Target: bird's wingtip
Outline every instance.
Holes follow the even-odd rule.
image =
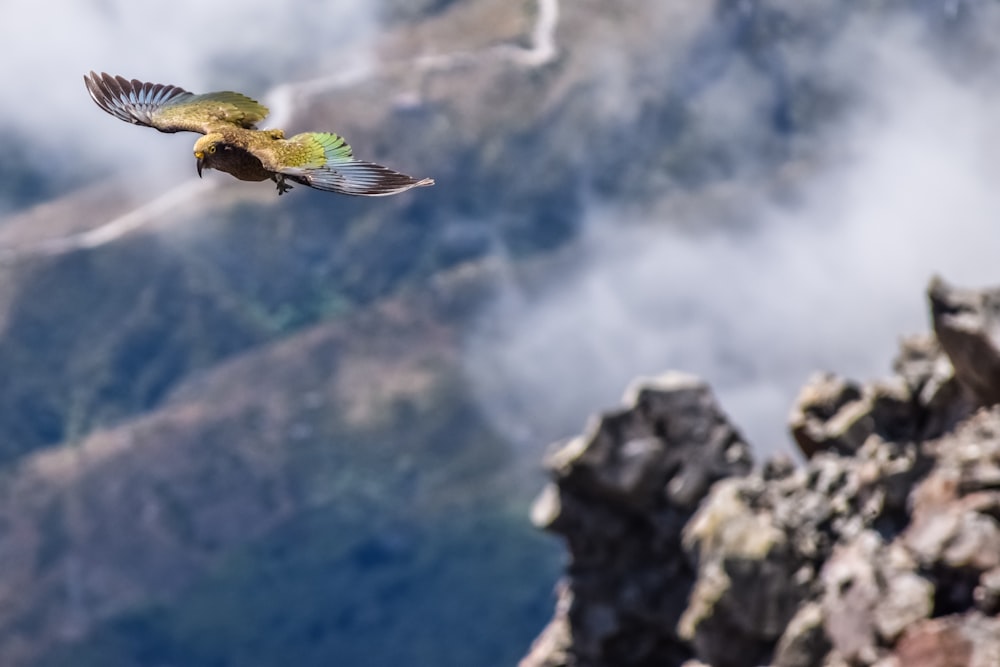
[[[84,80],[96,83],[101,81],[105,79],[112,78],[107,73],[103,72],[99,73],[91,69],[88,73],[84,74]]]
[[[435,185],[434,179],[430,178],[425,178],[414,183],[414,187],[418,187],[431,186]]]

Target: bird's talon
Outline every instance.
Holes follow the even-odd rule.
[[[279,177],[274,179],[275,180],[279,196],[292,189],[292,186],[286,183],[284,177]]]

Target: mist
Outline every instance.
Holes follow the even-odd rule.
[[[1000,282],[1000,161],[998,88],[988,73],[996,70],[994,61],[979,63],[976,72],[953,68],[932,51],[923,28],[903,19],[888,25],[859,22],[848,27],[822,55],[796,54],[795,66],[839,85],[851,101],[850,110],[812,139],[811,159],[793,171],[794,198],[763,196],[750,176],[727,184],[747,224],[725,226],[689,206],[671,208],[669,198],[646,211],[618,202],[598,201],[589,208],[583,236],[572,250],[571,267],[529,294],[512,279],[467,342],[468,371],[496,425],[535,451],[549,441],[579,432],[589,414],[616,406],[631,379],[675,369],[696,373],[712,384],[724,408],[762,456],[793,449],[784,424],[795,396],[812,372],[827,370],[860,379],[887,375],[901,335],[929,330],[923,289],[934,272],[960,284],[980,285]],[[737,71],[705,101],[704,112],[720,136],[752,144],[761,101],[774,93]],[[689,210],[667,216],[652,211]]]
[[[484,406],[499,427],[519,441],[540,445],[578,431],[589,413],[615,406],[631,378],[681,368],[711,381],[727,411],[764,453],[790,447],[784,421],[796,393],[811,373],[825,369],[860,378],[884,375],[901,335],[928,329],[922,288],[934,272],[963,284],[1000,282],[1000,251],[997,149],[1000,143],[996,56],[987,47],[966,71],[932,50],[924,28],[906,19],[888,25],[865,19],[844,28],[820,49],[809,39],[787,54],[788,67],[836,85],[850,101],[850,110],[808,140],[809,158],[790,163],[793,200],[768,196],[754,168],[737,169],[725,187],[741,212],[738,229],[715,218],[711,205],[676,183],[656,205],[642,207],[594,196],[567,268],[538,291],[524,292],[513,278],[466,341],[467,368]],[[29,146],[25,158],[54,178],[85,179],[94,174],[118,173],[158,194],[193,176],[189,134],[166,135],[118,122],[89,102],[81,76],[90,69],[185,87],[196,92],[234,88],[262,100],[283,84],[365,68],[378,27],[378,3],[361,0],[334,3],[304,2],[285,10],[273,3],[181,0],[166,11],[121,0],[90,0],[54,10],[37,2],[10,6],[0,27],[0,43],[12,66],[0,70],[5,96],[0,118],[13,142]],[[593,113],[624,120],[638,118],[642,101],[657,90],[649,84],[669,78],[682,90],[706,70],[726,68],[698,98],[699,128],[743,156],[763,145],[761,128],[779,91],[747,63],[721,53],[731,45],[717,35],[698,48],[686,77],[677,40],[663,40],[663,58],[641,57],[646,76],[621,70],[636,66],[612,47],[594,53]],[[655,31],[711,19],[707,10],[665,3],[649,22]],[[979,9],[984,19],[973,37],[988,46],[998,24],[995,10]],[[789,12],[813,10],[790,2]],[[969,3],[950,3],[955,13]]]
[[[177,85],[192,91],[236,90],[262,100],[270,88],[285,82],[321,76],[364,63],[370,54],[369,41],[376,30],[376,4],[365,0],[350,0],[331,3],[308,0],[289,7],[260,0],[203,2],[179,0],[168,5],[111,0],[86,0],[75,3],[8,3],[0,27],[0,44],[9,66],[0,69],[5,102],[0,108],[0,121],[12,142],[26,146],[25,159],[50,177],[76,183],[94,174],[128,173],[130,178],[173,182],[192,177],[193,168],[188,151],[193,140],[190,135],[163,135],[146,129],[132,128],[107,116],[90,101],[81,78],[91,69],[143,80]]]

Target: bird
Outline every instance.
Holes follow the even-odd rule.
[[[168,133],[187,131],[203,134],[194,144],[197,173],[201,178],[203,169],[216,169],[244,181],[275,181],[279,196],[292,189],[289,181],[320,190],[352,195],[371,197],[393,195],[413,188],[433,185],[435,180],[428,178],[418,179],[375,163],[356,159],[350,146],[341,135],[325,132],[304,132],[287,138],[281,129],[258,129],[257,125],[269,114],[268,108],[242,93],[226,91],[195,94],[175,85],[154,84],[92,71],[84,77],[86,87],[95,103],[106,112],[128,123],[149,127]]]

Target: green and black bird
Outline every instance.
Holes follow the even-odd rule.
[[[151,127],[163,132],[191,131],[205,135],[195,142],[194,151],[199,177],[204,168],[218,169],[244,181],[274,180],[280,195],[292,188],[290,181],[321,190],[359,196],[383,196],[395,194],[417,187],[434,185],[432,178],[417,179],[380,165],[355,159],[351,148],[341,136],[332,133],[310,132],[298,134],[286,139],[282,130],[272,129],[260,130],[255,126],[269,114],[266,107],[245,95],[229,91],[195,94],[173,85],[153,84],[92,72],[83,79],[94,102],[109,114],[130,123]]]

